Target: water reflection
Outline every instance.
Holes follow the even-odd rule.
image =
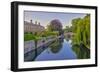
[[[90,49],[86,48],[83,44],[79,45],[73,45],[72,49],[76,54],[78,59],[86,59],[90,58]]]
[[[84,44],[80,43],[80,45],[74,44],[73,45],[72,42],[72,40],[69,40],[72,38],[69,36],[64,37],[66,38],[66,42],[67,40],[71,45],[72,44],[72,51],[73,50],[77,56],[77,59],[86,59],[90,58],[90,49],[87,48],[87,46],[86,48]]]
[[[34,61],[36,57],[42,53],[46,48],[41,47],[36,49],[35,49],[29,52],[24,54],[24,61]]]
[[[74,45],[73,46],[72,41],[70,38],[66,38],[64,39],[58,39],[52,42],[53,43],[48,43],[48,44],[41,47],[35,49],[29,52],[24,54],[24,60],[25,62],[32,61],[44,61],[47,60],[45,61],[50,60],[62,60],[77,59],[85,59],[90,58],[90,50],[87,48],[82,44],[78,45]]]
[[[50,45],[50,49],[52,53],[57,53],[61,50],[62,46],[63,39],[56,39],[58,40],[54,41],[54,43]]]
[[[24,55],[24,60],[25,62],[30,61],[34,61],[34,60],[38,61],[47,60],[45,61],[50,60],[59,60],[72,59],[76,59],[76,56],[72,49],[71,50],[72,45],[64,39],[57,39],[57,40],[53,42],[50,44],[47,45],[49,46],[41,47],[40,47],[25,54]]]

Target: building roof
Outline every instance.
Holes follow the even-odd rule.
[[[40,27],[44,28],[41,24],[40,26],[40,22],[39,24],[35,24],[31,22],[24,21],[24,25],[28,25]]]

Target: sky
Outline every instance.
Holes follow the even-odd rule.
[[[36,22],[34,21],[40,22],[40,25],[44,26],[46,29],[46,27],[52,20],[57,19],[62,23],[63,28],[65,28],[67,26],[71,26],[72,24],[71,23],[72,19],[77,18],[82,18],[87,14],[81,13],[69,13],[55,12],[44,12],[40,11],[42,12],[38,11],[24,11],[24,21],[30,22],[31,19],[34,24]]]

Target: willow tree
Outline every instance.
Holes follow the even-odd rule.
[[[90,48],[90,15],[88,14],[83,18],[77,18],[72,20],[72,32],[74,33],[73,42],[75,44],[81,45],[80,44],[80,43],[84,44],[86,47]]]

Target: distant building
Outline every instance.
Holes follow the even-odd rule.
[[[40,25],[40,22],[35,21],[35,23],[31,22],[33,21],[31,19],[30,22],[24,21],[24,32],[30,32],[34,34],[36,32],[42,32],[46,29],[44,27]]]

